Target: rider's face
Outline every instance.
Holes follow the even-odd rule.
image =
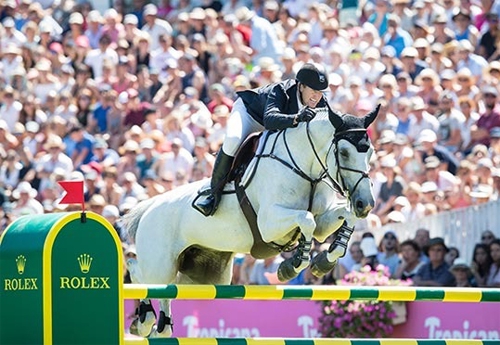
[[[320,100],[322,99],[322,91],[318,91],[311,88],[305,85],[301,85],[301,93],[302,103],[307,106],[311,108],[315,108]]]

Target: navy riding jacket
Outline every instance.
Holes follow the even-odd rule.
[[[295,79],[288,79],[283,81],[271,84],[258,88],[249,90],[241,91],[237,93],[242,100],[248,112],[255,120],[261,124],[268,130],[278,130],[293,127],[294,117],[299,111],[297,83]],[[316,108],[326,107],[326,99],[323,95]]]

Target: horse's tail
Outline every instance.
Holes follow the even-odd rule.
[[[128,212],[124,217],[124,222],[129,238],[133,242],[135,242],[135,239],[140,220],[147,209],[153,204],[156,199],[155,198],[151,198],[146,200],[142,201],[135,207]]]

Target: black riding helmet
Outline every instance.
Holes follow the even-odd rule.
[[[326,73],[325,68],[321,65],[317,63],[305,63],[300,69],[297,73],[296,78],[297,81],[315,90],[320,91],[327,89],[329,83],[328,79],[328,75]]]

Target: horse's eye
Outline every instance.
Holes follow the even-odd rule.
[[[348,158],[349,156],[349,154],[347,150],[341,150],[340,152],[340,156],[342,156],[344,158]]]

